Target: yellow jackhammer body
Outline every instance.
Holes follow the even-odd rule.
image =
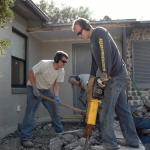
[[[88,150],[89,141],[90,135],[91,137],[93,127],[96,125],[96,120],[98,111],[100,106],[101,106],[101,102],[100,98],[102,98],[103,94],[103,90],[96,87],[97,78],[94,77],[90,79],[88,83],[87,96],[87,102],[88,100],[87,104],[86,117],[86,127],[84,132],[84,136],[86,139],[84,147],[84,150]]]
[[[97,115],[99,108],[100,104],[101,106],[101,101],[97,99],[94,99],[94,98],[88,101],[88,103],[86,117],[86,127],[84,132],[84,136],[86,139],[84,147],[84,150],[88,150],[89,146],[89,140],[92,134],[93,127],[96,125],[96,121]]]
[[[87,111],[86,116],[86,123],[87,125],[85,130],[84,135],[85,138],[89,138],[91,136],[92,132],[93,125],[94,127],[96,124],[96,120],[99,106],[101,105],[101,101],[97,99],[92,99],[88,101]]]

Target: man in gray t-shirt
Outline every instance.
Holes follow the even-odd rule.
[[[80,94],[78,100],[79,98],[79,100],[82,104],[85,109],[86,105],[86,101],[87,97],[86,91],[87,85],[90,75],[88,74],[80,74],[78,75],[73,75],[69,77],[69,80],[68,80],[71,85],[74,86],[74,85],[79,87],[80,89]]]

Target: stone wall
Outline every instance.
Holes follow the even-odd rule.
[[[128,99],[132,101],[130,101],[131,104],[142,105],[145,101],[146,100],[150,101],[150,88],[145,90],[140,90],[140,91],[135,88],[135,85],[133,81],[131,80],[133,76],[133,62],[132,57],[133,59],[132,55],[133,51],[132,46],[133,41],[137,40],[142,41],[146,40],[150,40],[150,28],[134,28],[131,33],[129,37],[127,39],[127,66],[130,78],[128,84]]]

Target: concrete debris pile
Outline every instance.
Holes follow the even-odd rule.
[[[64,128],[66,132],[64,134],[60,135],[56,134],[50,123],[47,122],[37,125],[33,132],[33,138],[34,148],[29,150],[81,150],[84,144],[85,140],[85,138],[83,138],[83,133],[84,127],[80,121],[80,123],[74,122],[76,123],[64,123]],[[14,132],[0,140],[0,150],[28,150],[20,144],[20,140],[17,134],[17,132]],[[95,128],[90,139],[90,145],[98,145],[101,143],[101,139],[99,131],[96,129]],[[77,132],[67,132],[70,131],[76,131],[77,129]]]
[[[44,123],[37,125],[33,132],[33,138],[34,148],[30,149],[27,149],[23,147],[20,143],[20,140],[16,132],[11,134],[0,140],[0,150],[83,150],[83,149],[85,142],[85,140],[87,139],[83,138],[84,126],[83,124],[75,122],[76,123],[64,123],[64,127],[65,131],[63,134],[56,134],[50,123],[46,122],[48,123]],[[89,150],[99,150],[99,144],[100,146],[102,142],[101,139],[101,135],[99,130],[95,127],[95,128],[93,131],[89,141]],[[115,125],[114,129],[115,129],[117,137],[120,138],[120,130],[118,124],[118,123],[113,124]],[[128,146],[126,149],[121,149],[124,150],[129,150]],[[142,150],[141,147],[140,150]]]
[[[52,150],[83,150],[85,142],[86,139],[83,136],[83,131],[80,130],[77,132],[65,134],[60,135],[54,138],[50,139],[49,149]],[[93,147],[96,145],[100,145],[101,143],[101,139],[99,131],[96,128],[93,133],[89,141],[89,146],[91,150],[92,150],[96,149]]]
[[[130,104],[132,109],[133,114],[138,117],[149,117],[150,119],[150,100],[148,99],[144,99],[146,100],[132,100],[131,102],[129,101]]]

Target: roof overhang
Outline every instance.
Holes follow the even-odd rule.
[[[35,22],[47,23],[49,20],[48,16],[34,4],[32,0],[16,0],[15,3],[14,8],[13,6],[13,10],[21,16],[25,18],[29,23],[31,21],[32,22],[36,21]]]
[[[41,27],[32,28],[28,28],[27,31],[35,38],[41,41],[41,42],[60,41],[78,41],[79,39],[76,35],[76,34],[72,32],[71,25],[72,24],[46,24],[45,26]],[[107,28],[110,32],[110,29],[113,33],[113,35],[116,34],[114,35],[120,34],[116,32],[121,32],[121,29],[124,28],[132,27],[136,21],[134,20],[128,21],[130,20],[126,20],[124,21],[105,21],[93,22],[91,23],[93,27],[100,26]]]

